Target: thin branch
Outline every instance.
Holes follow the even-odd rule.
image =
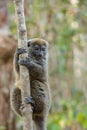
[[[24,9],[24,0],[14,0],[15,10],[17,22],[18,38],[18,47],[27,48],[27,34],[25,22]],[[21,87],[22,95],[22,102],[25,103],[23,101],[24,97],[29,96],[30,96],[30,84],[29,77],[29,73],[26,67],[22,66],[20,66],[20,78],[22,89]],[[32,120],[32,110],[30,105],[24,104],[25,106],[24,110],[23,111],[23,130],[31,130],[33,129]],[[21,57],[23,58],[26,56],[24,55]]]

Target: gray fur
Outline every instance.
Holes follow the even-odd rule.
[[[30,76],[30,83],[31,91],[31,95],[34,101],[34,103],[32,103],[33,109],[33,119],[35,123],[35,126],[37,130],[46,130],[46,122],[48,113],[49,113],[51,97],[50,94],[50,89],[48,81],[48,60],[47,56],[48,52],[48,46],[46,41],[41,39],[31,39],[33,40],[29,40],[28,50],[28,57],[26,57],[26,59],[19,60],[19,55],[26,52],[26,51],[20,48],[19,50],[18,48],[14,56],[14,67],[16,75],[16,81],[16,82],[20,82],[18,81],[19,80],[20,72],[19,66],[22,65],[26,66],[28,68]],[[15,88],[12,92],[11,97],[11,101],[12,107],[17,114],[22,115],[20,110],[21,104],[21,91],[19,86],[15,86],[18,88]],[[34,45],[38,45],[35,47],[39,46],[39,50],[37,47],[35,51],[34,49]],[[44,45],[44,49],[43,47],[41,51],[41,47]],[[27,99],[28,101],[28,98]]]

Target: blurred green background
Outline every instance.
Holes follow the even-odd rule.
[[[46,39],[50,43],[49,50],[49,78],[52,94],[52,103],[51,108],[48,119],[47,126],[47,130],[87,130],[87,49],[87,0],[30,0],[25,0],[25,12],[27,29],[28,37],[33,38],[38,37]],[[14,84],[13,63],[13,57],[15,49],[17,46],[17,35],[16,18],[15,14],[14,5],[11,0],[0,0],[0,74],[0,130],[22,130],[22,119],[18,117],[11,111],[10,104],[10,91]]]

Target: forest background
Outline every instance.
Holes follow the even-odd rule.
[[[87,49],[87,0],[42,0],[44,1],[38,0],[25,0],[25,12],[27,29],[28,37],[33,38],[38,37],[46,39],[50,43],[49,50],[49,80],[51,88],[52,96],[52,103],[51,108],[48,119],[47,126],[47,130],[87,130]],[[10,0],[0,0],[0,130],[22,130],[22,119],[16,116],[13,112],[10,107],[10,90],[14,85],[13,62],[13,57],[15,50],[17,46],[17,33],[16,20],[14,6],[13,2]]]

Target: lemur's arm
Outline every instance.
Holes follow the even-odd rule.
[[[19,77],[19,70],[20,72],[19,68],[19,64],[18,63],[19,59],[19,55],[25,53],[27,51],[25,49],[21,48],[17,48],[15,53],[14,56],[14,63],[13,61],[14,67],[14,71],[16,75],[15,77],[16,79],[16,76]]]
[[[19,63],[21,65],[22,65],[26,66],[29,70],[29,71],[33,70],[33,73],[38,74],[36,73],[40,74],[44,71],[43,70],[42,66],[38,64],[33,61],[28,57],[28,58],[20,60]]]

